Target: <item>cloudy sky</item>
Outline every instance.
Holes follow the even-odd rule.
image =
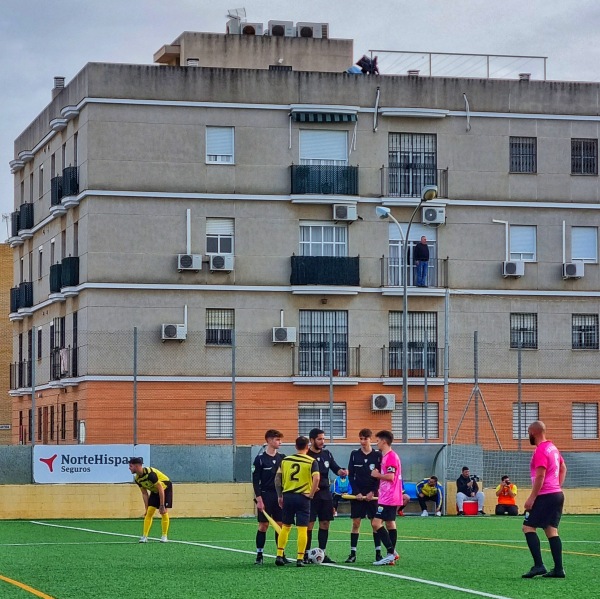
[[[600,81],[600,2],[596,0],[500,0],[401,0],[339,1],[246,0],[180,0],[2,0],[0,19],[0,104],[0,213],[13,211],[13,179],[8,164],[13,157],[13,141],[49,101],[54,76],[66,76],[67,83],[87,62],[151,63],[154,52],[164,44],[172,42],[183,30],[224,32],[227,9],[242,6],[246,8],[248,22],[265,22],[272,19],[330,23],[330,37],[354,39],[355,59],[371,49],[548,56],[547,79]],[[0,240],[6,239],[6,227],[1,225]]]

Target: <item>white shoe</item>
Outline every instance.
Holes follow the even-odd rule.
[[[147,536],[143,536],[139,538],[139,543],[146,543],[148,542],[148,538]]]
[[[373,565],[378,566],[380,566],[394,564],[395,560],[395,558],[394,554],[388,554],[385,556],[380,560],[373,562]]]
[[[423,510],[421,514],[421,517],[428,517],[429,514],[428,514],[427,510]]]
[[[436,516],[441,517],[442,515],[441,511],[437,511],[436,514]]]
[[[169,541],[168,540],[167,535],[162,535],[160,541],[161,543],[165,543]]]

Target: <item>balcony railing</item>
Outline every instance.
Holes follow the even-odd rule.
[[[359,265],[359,257],[301,256],[291,256],[291,285],[328,285],[351,286],[360,286]]]
[[[27,388],[31,387],[32,377],[32,365],[31,361],[25,360],[23,361],[10,364],[10,389],[13,390]]]
[[[19,286],[19,309],[24,308],[28,308],[33,306],[33,282],[22,282]]]
[[[409,342],[408,347],[408,364],[407,377],[413,377],[424,378],[426,369],[428,378],[434,378],[443,376],[443,348],[439,348],[436,343],[427,343],[426,358],[424,361],[423,351],[424,347],[424,342]],[[403,359],[401,342],[392,342],[389,347],[384,346],[382,349],[382,377],[399,378],[403,376],[402,369],[402,363]]]
[[[387,258],[383,257],[380,259],[381,267],[381,287],[403,287],[403,275],[404,271],[401,258]],[[448,258],[440,259],[429,260],[428,264],[427,279],[427,286],[435,288],[446,288],[448,283]],[[410,254],[409,256],[409,262],[407,286],[411,287],[415,286],[417,278],[416,273],[416,266],[410,263]]]
[[[16,313],[20,307],[19,303],[20,299],[20,291],[19,287],[15,287],[10,289],[10,313]]]
[[[438,185],[438,197],[443,198],[448,198],[448,169],[439,169],[425,164],[411,163],[395,165],[381,168],[381,193],[382,197],[420,197],[422,188],[427,185]]]
[[[358,166],[350,166],[309,165],[291,165],[291,194],[348,195],[358,195]]]
[[[56,176],[51,179],[51,206],[56,206],[61,204],[61,200],[63,196],[62,183],[62,176]]]
[[[72,257],[70,256],[62,259],[61,278],[61,287],[73,287],[79,285],[79,257]]]
[[[64,197],[77,195],[79,193],[78,174],[78,167],[71,166],[63,169],[62,184],[62,196]]]
[[[20,227],[20,211],[18,210],[19,211],[12,212],[11,215],[11,237],[15,237],[18,236],[18,232]]]
[[[34,205],[31,203],[25,203],[21,205],[19,211],[19,217],[18,230],[25,230],[32,229],[34,225]]]
[[[77,352],[78,348],[74,347],[68,347],[66,348],[53,348],[50,353],[50,380],[59,380],[65,378],[70,378],[78,376],[77,367],[78,367]]]
[[[339,343],[333,343],[333,368],[330,370],[330,358],[329,343],[323,342],[301,343],[296,347],[294,369],[294,376],[307,377],[328,377],[332,375],[336,377],[345,377],[360,376],[360,346],[352,347]]]
[[[62,282],[62,264],[58,263],[50,266],[50,293],[60,293]]]

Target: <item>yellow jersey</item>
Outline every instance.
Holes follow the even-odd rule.
[[[282,487],[283,493],[292,493],[307,494],[311,491],[313,476],[319,476],[318,464],[314,458],[304,454],[297,454],[283,458],[279,469],[282,477]]]
[[[134,482],[140,487],[148,490],[152,493],[158,493],[158,485],[160,484],[163,488],[163,489],[170,485],[170,478],[155,468],[149,467],[145,467],[140,475],[136,474],[134,477]]]

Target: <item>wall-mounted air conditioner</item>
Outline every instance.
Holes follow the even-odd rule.
[[[394,410],[395,406],[395,394],[372,394],[372,411],[389,411]]]
[[[422,208],[422,224],[435,224],[439,225],[445,223],[446,217],[445,207],[432,207],[426,206]]]
[[[296,327],[273,327],[272,332],[272,339],[273,343],[296,343]]]
[[[177,267],[179,271],[200,271],[202,267],[202,255],[186,254],[178,254]]]
[[[268,31],[270,36],[281,37],[295,37],[295,29],[294,25],[292,21],[287,21],[269,20],[268,23]]]
[[[177,340],[182,341],[186,339],[187,335],[187,326],[184,324],[162,324],[161,337],[163,341],[170,340]]]
[[[502,264],[502,274],[504,278],[511,277],[520,277],[524,275],[524,261],[504,261]]]
[[[328,36],[328,24],[326,23],[296,22],[296,33],[297,37],[308,38],[316,38],[314,39],[327,38]]]
[[[577,262],[563,263],[563,270],[562,268],[563,275],[563,279],[574,278],[580,278],[584,276],[584,262]]]
[[[353,221],[357,220],[357,209],[356,205],[346,204],[333,204],[333,220],[340,221]]]
[[[241,24],[241,35],[255,35],[262,36],[264,32],[264,23],[253,23],[245,22]]]
[[[234,271],[234,255],[210,255],[210,271]]]

